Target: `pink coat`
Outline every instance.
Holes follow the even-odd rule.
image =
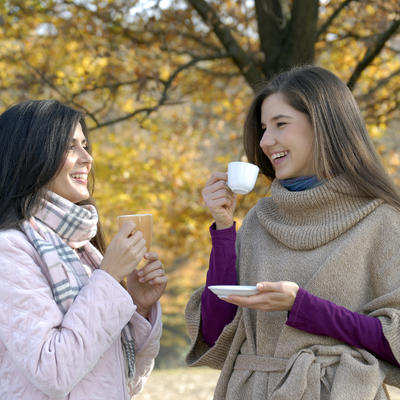
[[[24,234],[16,230],[0,231],[0,400],[129,400],[125,375],[125,363],[121,345],[121,330],[129,321],[136,346],[136,374],[133,393],[139,392],[154,366],[154,359],[158,353],[162,328],[161,319],[161,309],[158,303],[153,308],[149,322],[136,312],[136,308],[130,296],[115,279],[102,270],[96,270],[92,273],[88,283],[81,291],[66,314],[62,314],[54,300],[50,287],[40,268],[41,259]]]

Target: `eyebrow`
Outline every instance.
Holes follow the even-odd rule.
[[[271,120],[276,120],[282,118],[288,118],[293,119],[293,117],[288,115],[280,114],[271,118],[273,119]]]
[[[286,118],[293,119],[294,117],[287,115],[281,114],[279,114],[271,118],[272,121],[275,121],[281,118]],[[266,123],[262,121],[261,120],[261,125],[266,125]]]

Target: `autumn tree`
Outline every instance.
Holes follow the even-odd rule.
[[[123,0],[4,0],[2,8],[2,31],[3,89],[25,89],[25,95],[46,92],[85,109],[95,128],[111,125],[128,119],[147,116],[161,106],[180,103],[193,94],[194,84],[203,78],[198,72],[212,76],[213,88],[222,85],[226,88],[233,77],[240,76],[252,88],[273,74],[294,65],[317,62],[334,70],[347,82],[350,88],[360,88],[356,93],[369,109],[370,118],[381,118],[397,108],[399,88],[398,32],[400,20],[397,0],[324,0],[227,0],[223,1],[207,0],[146,1]],[[2,101],[7,104],[7,98],[3,94]],[[24,96],[22,91],[16,96]]]
[[[388,123],[398,114],[400,97],[400,66],[399,9],[397,0],[173,0],[4,0],[0,5],[0,107],[4,109],[11,104],[29,98],[55,98],[85,111],[94,143],[96,177],[96,199],[109,237],[116,232],[115,219],[119,213],[149,211],[155,214],[154,248],[160,253],[169,273],[168,294],[162,299],[165,313],[162,356],[174,358],[187,343],[182,315],[184,306],[192,290],[204,282],[209,246],[207,228],[211,221],[200,200],[200,191],[212,168],[224,170],[227,161],[242,158],[241,129],[246,109],[258,85],[277,72],[298,64],[315,63],[331,69],[347,83],[358,99],[372,135],[376,140],[385,133]],[[238,223],[249,208],[265,192],[266,182],[260,179],[253,194],[238,199]],[[399,161],[393,152],[388,152],[387,166],[394,169]]]

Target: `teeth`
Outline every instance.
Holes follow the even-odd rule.
[[[274,160],[278,158],[282,157],[288,154],[288,152],[287,151],[283,151],[285,152],[276,153],[271,156],[271,159]]]
[[[75,174],[70,176],[72,176],[72,178],[77,179],[85,180],[87,179],[87,175],[85,174]]]

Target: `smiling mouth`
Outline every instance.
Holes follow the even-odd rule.
[[[285,152],[276,153],[272,155],[271,156],[271,160],[274,165],[278,165],[279,164],[285,159],[289,152],[287,151],[283,151]]]
[[[87,179],[87,175],[85,174],[74,174],[70,176],[74,181],[78,182],[78,183],[86,185],[88,181]]]

